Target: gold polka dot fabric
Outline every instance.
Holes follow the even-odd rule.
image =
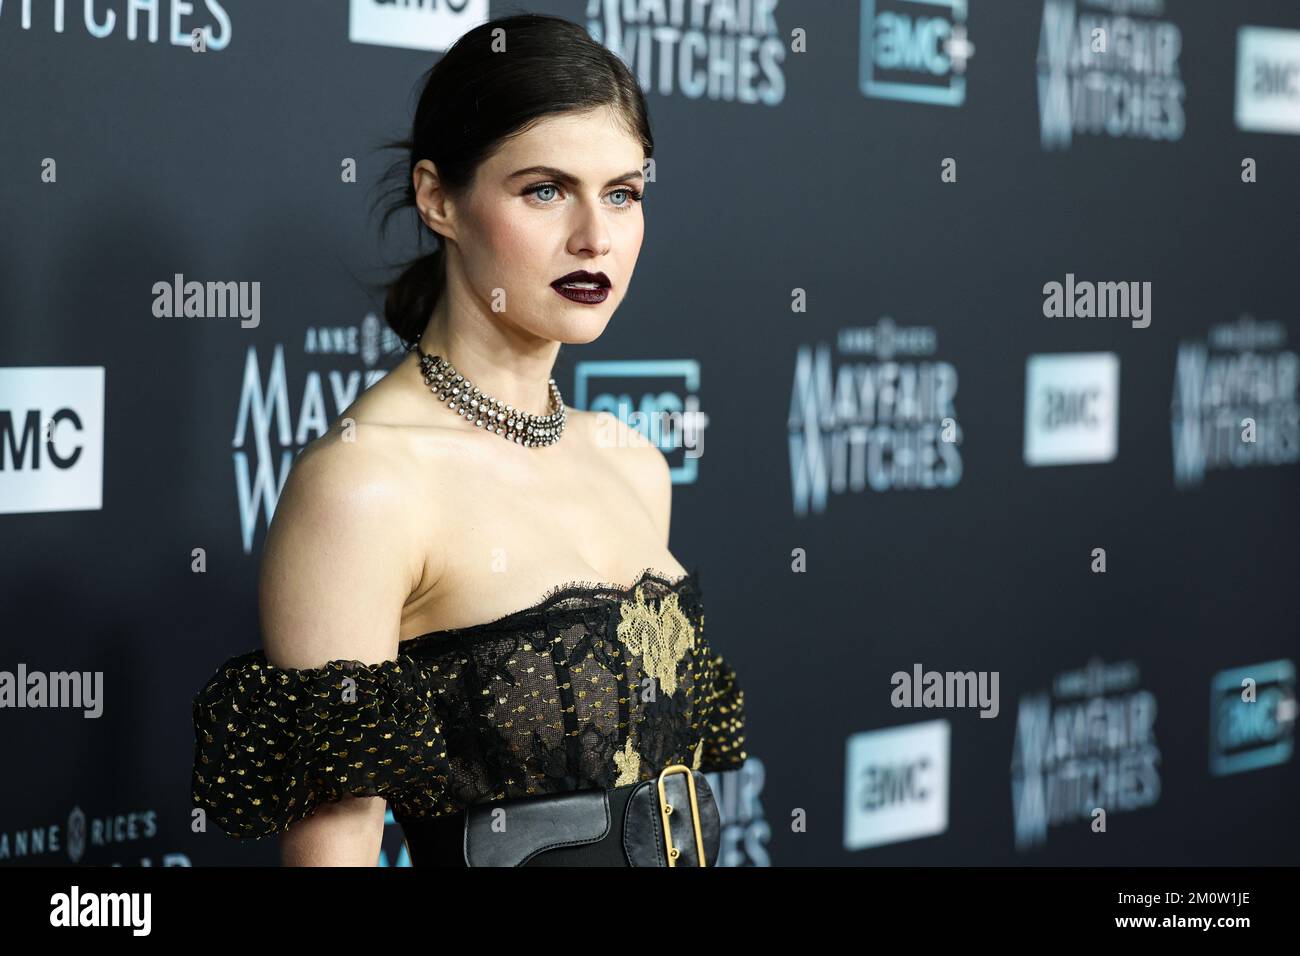
[[[302,670],[273,668],[260,650],[229,660],[199,693],[193,704],[196,746],[192,788],[195,805],[205,808],[211,820],[233,836],[257,838],[275,833],[313,812],[319,804],[353,796],[384,796],[397,807],[413,801],[424,807],[444,806],[448,769],[445,738],[437,716],[434,699],[446,687],[436,671],[406,655],[377,665],[334,661],[319,668]]]
[[[352,796],[384,796],[397,819],[437,817],[482,801],[622,785],[654,778],[667,764],[682,763],[705,772],[737,768],[744,763],[744,698],[736,674],[705,640],[698,570],[673,579],[647,567],[631,587],[576,581],[554,588],[538,604],[486,624],[428,634],[400,642],[397,658],[377,664],[335,660],[313,670],[271,667],[260,650],[232,658],[218,670],[194,699],[195,752],[192,798],[220,828],[236,837],[259,838],[283,831],[322,804]]]

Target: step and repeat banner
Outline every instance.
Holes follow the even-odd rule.
[[[1300,500],[1300,6],[1279,0],[547,0],[526,9],[570,18],[629,63],[647,94],[657,148],[635,285],[599,341],[561,348],[555,376],[572,406],[613,412],[655,434],[674,470],[672,552],[699,576],[712,636],[745,689],[747,765],[712,778],[725,820],[722,865],[1300,864],[1296,722]],[[241,842],[194,822],[190,797],[193,695],[226,657],[259,646],[256,575],[268,525],[294,456],[400,357],[382,317],[382,284],[415,248],[413,220],[381,241],[371,204],[390,155],[377,145],[407,133],[421,76],[457,37],[486,18],[525,10],[480,0],[10,0],[0,13],[0,865],[274,865],[275,841]],[[380,863],[409,865],[391,818]],[[215,287],[231,309],[196,308]]]

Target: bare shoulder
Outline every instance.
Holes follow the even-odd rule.
[[[392,437],[381,427],[357,425],[351,433],[337,426],[308,445],[295,460],[276,506],[263,553],[259,584],[261,619],[268,657],[280,666],[306,667],[341,658],[376,661],[392,657],[403,607],[421,574],[404,517],[411,495],[402,456],[395,451]]]
[[[576,411],[578,417],[589,445],[608,462],[653,485],[668,477],[669,467],[666,457],[656,444],[648,439],[637,429],[627,424],[618,416],[608,412]]]
[[[638,496],[661,524],[666,539],[670,512],[672,484],[670,466],[662,450],[639,431],[612,413],[581,411],[577,413],[587,440],[596,455],[615,469],[634,487]]]
[[[298,455],[290,471],[280,502],[320,518],[336,511],[383,517],[399,512],[405,495],[408,466],[400,452],[399,437],[391,427],[359,421],[340,419],[327,432],[308,444]]]
[[[428,397],[397,380],[396,369],[360,394],[337,418],[326,433],[311,443],[301,454],[304,483],[318,484],[327,499],[333,494],[362,496],[372,508],[394,507],[399,511],[429,499],[427,485],[444,474],[450,479],[462,451],[458,436],[459,429],[428,424]],[[428,467],[436,459],[437,467]]]

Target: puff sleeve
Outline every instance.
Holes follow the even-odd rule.
[[[338,660],[312,669],[287,669],[269,665],[261,649],[226,661],[193,699],[195,750],[192,781],[192,801],[231,836],[257,839],[280,832],[314,812],[319,805],[349,796],[385,796],[394,810],[422,816],[444,803],[449,773],[445,740],[437,715],[436,667],[427,667],[406,654],[374,665]]]
[[[721,655],[712,655],[708,660],[705,698],[702,710],[704,717],[701,756],[696,769],[706,772],[730,770],[742,766],[747,757],[744,747],[745,712],[744,707],[744,694],[736,674]]]

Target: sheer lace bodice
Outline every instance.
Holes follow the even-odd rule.
[[[648,567],[631,586],[575,581],[554,588],[535,604],[487,623],[403,639],[395,659],[372,665],[339,660],[309,670],[275,668],[259,649],[228,660],[199,692],[193,704],[196,745],[193,778],[193,800],[231,835],[256,838],[282,831],[323,803],[351,796],[384,796],[397,819],[439,817],[478,802],[551,792],[613,787],[652,778],[668,764],[682,763],[705,772],[739,767],[745,760],[743,693],[733,670],[706,642],[698,570],[674,578]]]

